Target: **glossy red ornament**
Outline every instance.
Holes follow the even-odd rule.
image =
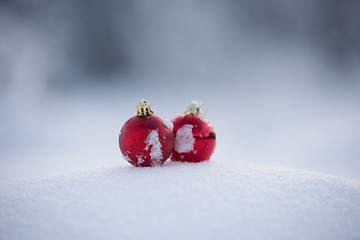
[[[187,112],[183,115],[179,116],[172,120],[174,127],[173,131],[175,136],[175,146],[171,156],[171,160],[176,161],[195,162],[199,162],[209,160],[215,148],[216,142],[216,136],[213,128],[209,121],[200,115],[199,103],[193,102],[188,108]]]
[[[138,114],[127,121],[122,128],[119,137],[119,143],[120,149],[125,159],[134,166],[141,167],[149,167],[163,164],[169,157],[174,147],[174,136],[172,130],[172,123],[152,113],[150,106],[143,100],[138,106]]]

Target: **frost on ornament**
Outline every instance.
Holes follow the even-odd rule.
[[[179,153],[186,153],[190,152],[194,150],[194,145],[195,139],[192,133],[193,126],[189,124],[185,124],[185,125],[178,129],[175,138],[175,151]]]
[[[129,156],[125,155],[122,155],[125,160],[129,162],[131,162],[131,158],[130,160]]]
[[[157,165],[161,164],[161,160],[163,159],[163,153],[161,149],[162,146],[159,139],[159,135],[157,130],[152,130],[148,135],[145,141],[146,144],[145,149],[147,151],[151,145],[150,156],[152,161],[152,165]]]
[[[137,163],[140,164],[144,163],[145,159],[144,161],[142,154],[141,156],[137,155],[136,154],[137,161],[138,159]]]
[[[173,123],[166,119],[163,119],[162,121],[163,125],[172,131],[173,131]]]

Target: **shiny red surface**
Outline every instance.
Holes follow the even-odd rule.
[[[120,149],[122,153],[129,162],[133,165],[139,167],[147,167],[155,165],[156,161],[151,158],[150,154],[152,147],[151,145],[146,151],[146,145],[145,141],[149,133],[153,130],[158,130],[159,140],[161,144],[161,148],[163,155],[162,159],[160,160],[160,164],[164,163],[169,157],[173,149],[174,145],[174,136],[171,130],[165,126],[162,122],[162,118],[153,114],[151,116],[145,117],[134,116],[127,121],[122,128],[119,137],[119,143]],[[139,161],[139,155],[145,161],[143,162]]]
[[[215,148],[216,142],[216,136],[213,128],[209,121],[202,116],[198,115],[188,114],[179,116],[172,120],[174,127],[173,131],[176,138],[177,130],[184,126],[185,124],[189,124],[193,125],[192,132],[195,139],[194,146],[194,150],[186,153],[177,153],[174,148],[171,156],[171,160],[176,161],[195,162],[199,162],[209,160]]]

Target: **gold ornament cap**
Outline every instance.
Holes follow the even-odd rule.
[[[191,101],[191,102],[187,107],[185,113],[184,111],[184,115],[192,114],[195,115],[205,115],[207,113],[207,109],[205,105],[203,103],[196,101]]]
[[[151,104],[147,103],[143,98],[139,104],[137,104],[137,116],[142,117],[147,117],[154,113],[153,112],[150,107],[150,105]]]

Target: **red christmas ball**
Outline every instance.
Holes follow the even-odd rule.
[[[179,116],[172,120],[174,127],[173,131],[175,136],[175,144],[174,149],[171,156],[171,160],[175,161],[198,162],[209,160],[214,150],[216,143],[216,136],[213,128],[209,121],[199,114],[200,113],[198,103],[196,103],[194,109],[192,109],[194,106],[189,105],[188,110],[184,115]]]
[[[125,159],[134,166],[141,167],[149,167],[163,164],[169,157],[174,147],[174,136],[172,130],[172,123],[152,113],[149,105],[144,101],[138,105],[138,114],[127,121],[122,128],[119,137],[119,143],[120,149]]]

